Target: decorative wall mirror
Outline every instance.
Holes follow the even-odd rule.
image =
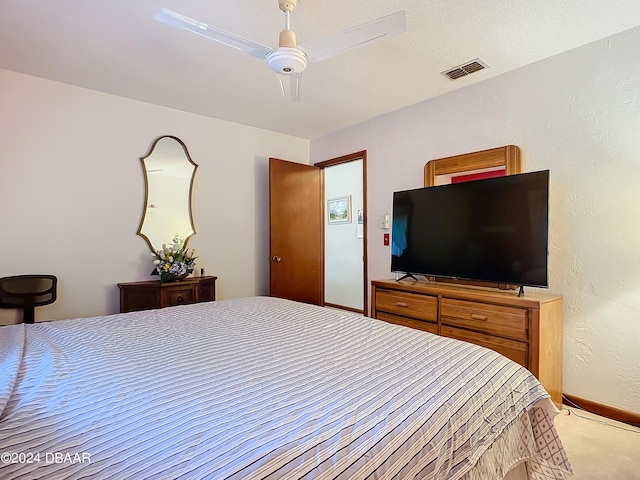
[[[450,177],[454,175],[468,174],[472,172],[480,172],[497,169],[504,169],[504,175],[521,173],[522,169],[521,153],[520,148],[514,145],[509,145],[501,147],[428,161],[424,168],[424,186],[433,186],[442,183],[450,183]],[[439,182],[439,177],[445,177],[445,182]]]
[[[141,158],[145,184],[145,203],[139,228],[137,234],[144,238],[153,252],[161,248],[163,244],[171,244],[177,236],[186,247],[188,239],[195,234],[195,230],[192,213],[192,189],[197,165],[191,159],[184,143],[178,138],[171,136],[164,136],[155,140],[148,155]]]

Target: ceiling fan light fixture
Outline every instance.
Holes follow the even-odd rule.
[[[279,39],[279,47],[285,47],[296,48],[297,46],[295,33],[291,30],[285,29],[280,32]]]
[[[267,55],[267,62],[270,69],[277,73],[287,75],[300,74],[306,69],[308,62],[306,54],[297,48],[285,47],[281,47]]]

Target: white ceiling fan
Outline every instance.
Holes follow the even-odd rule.
[[[239,36],[224,31],[167,9],[163,9],[155,15],[155,19],[171,26],[187,30],[228,46],[238,49],[254,57],[266,60],[270,69],[279,74],[279,80],[283,95],[286,97],[284,78],[289,77],[292,100],[299,101],[301,92],[300,74],[305,70],[309,62],[319,62],[392,35],[404,32],[406,28],[405,13],[400,11],[302,45],[297,45],[295,33],[290,29],[290,15],[297,5],[297,0],[278,0],[279,7],[285,14],[285,29],[280,32],[278,48],[268,47]]]

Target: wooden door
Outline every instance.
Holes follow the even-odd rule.
[[[270,296],[321,305],[323,296],[323,250],[322,245],[323,233],[322,184],[321,171],[318,167],[270,158],[269,170],[270,186]]]

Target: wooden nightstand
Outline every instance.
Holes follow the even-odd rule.
[[[218,278],[214,276],[205,276],[201,277],[192,277],[176,282],[162,283],[158,280],[121,283],[117,284],[120,290],[120,313],[135,311],[161,308],[171,306],[211,301],[215,301],[215,282]]]

